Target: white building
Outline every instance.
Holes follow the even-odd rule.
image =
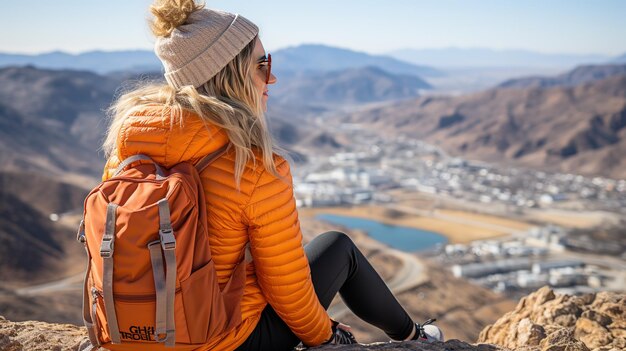
[[[510,272],[522,270],[529,270],[531,267],[531,262],[527,259],[512,259],[508,260],[480,263],[475,263],[464,265],[454,265],[451,270],[456,277],[463,277],[474,278],[481,277],[493,274]]]
[[[577,260],[560,260],[558,261],[553,261],[533,263],[532,268],[532,272],[536,274],[547,272],[552,270],[570,267],[575,268],[584,267],[584,262]]]

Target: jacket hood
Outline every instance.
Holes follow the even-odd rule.
[[[180,113],[167,107],[156,105],[143,108],[135,112],[125,120],[118,135],[117,144],[117,159],[121,160],[137,154],[143,154],[149,156],[156,162],[168,168],[180,162],[190,162],[194,163],[204,156],[216,151],[228,143],[228,137],[224,130],[210,123],[203,120],[196,114],[190,111],[184,110]]]

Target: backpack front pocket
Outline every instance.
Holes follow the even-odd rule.
[[[154,334],[155,328],[156,294],[114,294],[115,306],[121,341],[123,342],[144,343],[156,343]],[[184,313],[182,297],[182,289],[178,288],[175,295],[175,315],[176,343],[189,344],[190,340]],[[102,335],[101,340],[105,342],[110,342],[110,337],[108,334],[108,326],[107,322],[103,296],[101,291],[97,291],[94,295],[96,298],[95,303],[96,313],[101,332],[107,333]]]
[[[223,332],[227,324],[226,311],[225,305],[220,293],[213,261],[211,260],[206,264],[194,272],[185,280],[181,282],[182,298],[190,339],[192,343],[205,343],[213,337]]]

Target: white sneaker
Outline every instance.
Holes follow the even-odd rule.
[[[434,325],[430,324],[429,325],[425,325],[421,328],[423,328],[423,334],[424,338],[420,338],[420,340],[425,340],[423,341],[430,342],[437,341],[442,342],[444,341],[444,337],[443,333],[440,328]]]
[[[429,343],[435,341],[444,342],[444,337],[443,333],[440,328],[432,324],[437,319],[430,319],[422,325],[416,323],[417,333],[413,339],[423,341]]]

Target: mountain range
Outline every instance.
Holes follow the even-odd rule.
[[[418,90],[431,88],[421,77],[443,77],[444,73],[430,67],[413,65],[390,57],[375,55],[322,45],[302,45],[273,52],[273,71],[279,78],[280,84],[275,86],[280,101],[284,103],[296,103],[313,98],[312,104],[332,97],[333,103],[394,100],[417,96]],[[31,66],[43,69],[89,71],[112,78],[117,83],[141,74],[146,74],[151,78],[160,77],[161,65],[153,52],[145,50],[111,52],[95,51],[75,55],[59,52],[37,55],[22,55],[0,54],[0,66]],[[323,82],[323,87],[315,89],[311,86]],[[344,87],[351,91],[344,92]]]
[[[321,72],[336,71],[371,66],[375,66],[391,73],[421,76],[441,76],[443,73],[431,67],[419,66],[387,56],[369,54],[346,49],[320,45],[302,45],[278,50],[272,53],[274,70],[282,75],[288,75],[294,72]],[[50,69],[61,69],[86,70],[101,74],[123,71],[128,72],[142,72],[161,71],[162,67],[160,62],[153,52],[148,50],[135,50],[131,51],[94,51],[77,54],[70,54],[62,52],[54,52],[36,55],[31,55],[0,53],[0,67],[32,65],[39,68]]]
[[[307,122],[344,104],[359,105],[380,101],[379,106],[358,113],[361,122],[402,133],[406,132],[439,144],[457,154],[499,162],[510,162],[538,167],[559,165],[558,170],[615,176],[622,176],[624,166],[617,152],[621,147],[624,130],[622,126],[624,92],[620,73],[625,73],[626,65],[582,66],[559,76],[514,81],[483,92],[456,97],[432,96],[417,98],[415,94],[429,86],[417,77],[392,74],[373,67],[318,74],[284,83],[283,88],[272,87],[269,116],[276,135],[289,146],[303,140],[302,135],[310,135],[311,125]],[[0,170],[37,172],[64,177],[69,183],[92,184],[99,176],[103,161],[98,152],[106,124],[105,111],[118,88],[126,79],[136,77],[131,74],[115,74],[103,75],[82,71],[37,69],[32,67],[0,69]],[[311,143],[328,142],[332,148],[332,135]],[[385,105],[384,100],[393,100],[392,104]]]
[[[309,44],[285,48],[272,53],[273,67],[280,75],[288,75],[294,72],[312,72],[316,73],[334,71],[338,71],[348,69],[356,69],[364,67],[376,67],[390,73],[423,77],[435,77],[444,75],[444,73],[434,68],[422,65],[416,65],[387,56],[381,55],[373,55],[356,51],[322,45],[316,45]]]
[[[578,65],[612,63],[626,63],[626,53],[617,57],[593,54],[548,54],[525,50],[498,50],[482,48],[402,49],[378,55],[374,55],[347,49],[316,44],[304,44],[298,46],[283,48],[271,53],[277,70],[282,72],[299,71],[329,71],[370,66],[375,66],[391,73],[415,75],[428,78],[445,75],[441,70],[434,68],[468,67],[557,67],[570,69]],[[144,72],[161,70],[161,64],[151,50],[124,50],[120,51],[93,51],[77,54],[72,54],[59,51],[40,54],[22,54],[0,53],[0,67],[33,65],[40,68],[86,70],[102,74],[117,71]]]
[[[457,48],[442,49],[400,50],[384,55],[374,55],[347,49],[322,45],[306,44],[293,47],[289,47],[272,52],[273,62],[273,70],[279,79],[278,89],[282,86],[292,86],[293,80],[311,80],[326,73],[375,67],[391,74],[402,76],[415,76],[427,82],[438,93],[464,93],[484,90],[513,78],[556,74],[582,64],[597,63],[626,63],[625,55],[611,59],[607,56],[597,55],[580,55],[546,54],[520,50],[461,49]],[[159,78],[162,66],[152,51],[146,50],[129,50],[127,51],[96,51],[74,54],[54,52],[37,55],[28,55],[0,53],[0,67],[29,65],[44,69],[91,71],[102,75],[133,76],[139,73],[148,73]],[[307,83],[296,83],[301,86]]]
[[[313,105],[354,104],[403,99],[417,97],[421,90],[431,89],[432,86],[419,77],[410,75],[392,74],[372,65],[368,67],[347,69],[324,73],[305,73],[290,77],[281,79],[280,84],[270,87],[270,92],[276,94],[277,102],[302,105]]]
[[[626,64],[612,64],[610,65],[587,65],[578,67],[568,72],[556,76],[548,77],[529,77],[518,79],[512,79],[499,84],[498,87],[507,88],[525,88],[536,87],[545,88],[559,86],[574,86],[604,79],[617,75],[626,74]]]
[[[571,87],[494,88],[482,92],[460,96],[435,96],[423,97],[347,114],[343,119],[347,122],[361,124],[365,127],[395,135],[402,134],[438,145],[454,155],[507,165],[531,167],[542,170],[556,171],[590,175],[601,175],[621,179],[626,178],[626,116],[626,75],[618,75]]]
[[[0,67],[15,66],[22,66],[31,65],[39,68],[56,69],[86,70],[102,74],[117,71],[124,71],[139,72],[161,70],[161,64],[153,52],[148,50],[128,50],[126,51],[93,51],[77,54],[73,54],[57,51],[48,53],[31,55],[19,54],[0,53]]]

